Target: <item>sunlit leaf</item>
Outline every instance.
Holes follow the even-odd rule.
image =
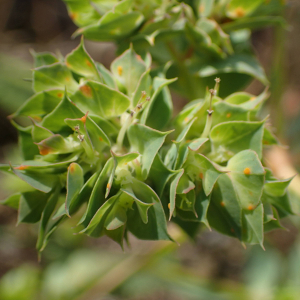
[[[94,62],[87,52],[84,46],[83,40],[82,38],[80,45],[69,54],[66,57],[66,64],[69,69],[76,73],[86,77],[89,78],[98,80],[100,79],[99,74]]]
[[[122,55],[117,58],[112,62],[111,67],[112,72],[120,85],[123,86],[128,96],[131,98],[137,87],[141,77],[146,70],[146,66],[143,60],[136,54],[132,48],[127,49]]]
[[[255,151],[261,159],[262,153],[262,141],[264,130],[264,121],[260,122],[233,121],[232,121],[228,122],[222,123],[213,127],[210,134],[214,152],[221,152],[227,150],[233,153],[233,154],[246,149],[250,149]]]
[[[126,96],[115,89],[110,88],[102,83],[93,81],[88,81],[81,84],[78,91],[70,98],[78,107],[84,111],[88,111],[94,114],[99,115],[103,117],[112,117],[120,115],[126,111],[130,104],[130,100]]]
[[[75,92],[78,86],[77,82],[73,78],[72,74],[66,66],[60,63],[56,63],[48,66],[43,66],[34,69],[33,74],[33,87],[36,92],[40,92],[44,90],[53,89],[65,89],[67,86],[67,90],[72,93]]]

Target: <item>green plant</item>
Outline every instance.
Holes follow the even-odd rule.
[[[82,34],[89,39],[97,41],[113,41],[117,44],[119,54],[128,48],[131,43],[138,54],[143,55],[149,52],[157,66],[161,67],[170,61],[170,67],[167,71],[167,78],[179,77],[177,81],[172,84],[172,88],[189,99],[193,99],[204,96],[206,87],[210,85],[215,75],[222,78],[222,84],[219,94],[224,97],[245,86],[253,77],[265,84],[269,84],[264,72],[253,54],[250,40],[251,30],[272,25],[284,25],[284,19],[278,15],[282,10],[282,3],[278,0],[267,1],[261,0],[246,1],[232,0],[199,0],[183,1],[155,0],[140,1],[136,0],[118,1],[63,0],[67,5],[70,16],[79,28],[74,35]]]
[[[0,165],[0,170],[13,175],[26,182],[21,191],[4,200],[3,204],[18,209],[18,222],[40,223],[37,250],[42,251],[51,235],[60,223],[77,213],[81,215],[77,231],[96,237],[107,235],[122,246],[129,232],[143,240],[172,240],[167,229],[167,219],[172,220],[193,237],[202,224],[247,243],[263,245],[264,231],[281,228],[279,218],[296,212],[286,190],[292,178],[281,180],[274,178],[271,171],[263,166],[263,148],[278,143],[266,123],[267,119],[259,120],[258,113],[268,96],[267,89],[259,97],[243,92],[236,92],[241,86],[240,82],[232,82],[238,72],[244,86],[246,79],[240,74],[247,74],[267,83],[263,70],[249,53],[249,29],[282,21],[275,17],[247,17],[253,12],[267,15],[263,1],[217,1],[210,9],[206,8],[210,1],[191,1],[191,6],[173,1],[93,1],[73,1],[67,0],[72,17],[83,27],[78,31],[88,38],[117,41],[120,52],[129,45],[128,49],[113,61],[109,70],[92,59],[85,50],[83,38],[78,47],[64,58],[48,53],[34,54],[33,87],[35,93],[10,118],[20,135],[20,145],[25,161],[20,165]],[[186,95],[193,93],[204,97],[190,102],[174,117],[169,84]],[[203,87],[205,74],[209,76],[219,74],[221,78],[216,78],[214,88],[206,91]],[[30,117],[32,124],[26,127],[21,126],[23,117]],[[225,96],[230,91],[236,91],[223,99],[218,96],[220,85]],[[230,36],[212,19],[207,18],[213,14]],[[179,80],[167,78],[174,73],[178,74]],[[268,8],[281,6],[275,0]],[[185,54],[190,47],[194,48],[190,57]],[[167,47],[169,54],[161,58]],[[201,6],[209,10],[204,15]],[[155,22],[146,22],[154,17]],[[141,32],[148,28],[147,34]]]

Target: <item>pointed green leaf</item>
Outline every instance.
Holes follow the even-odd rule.
[[[49,195],[38,191],[34,191],[32,192],[26,192],[21,195],[19,207],[18,218],[18,224],[22,222],[25,223],[35,223],[39,221],[41,217],[43,211],[47,203],[47,198],[48,200]]]
[[[209,17],[212,12],[214,5],[215,0],[201,0],[197,2],[197,6],[198,4],[197,9],[198,7],[197,12],[198,12],[200,17]]]
[[[264,3],[264,0],[250,0],[252,1],[246,0],[242,1],[238,0],[231,0],[228,5],[227,8],[226,12],[228,17],[233,18],[241,18],[245,16],[246,15],[248,15],[255,11],[255,9],[259,7],[260,5]]]
[[[67,160],[55,163],[53,163],[41,160],[33,160],[25,161],[20,165],[16,167],[15,168],[15,169],[20,170],[24,170],[31,171],[37,173],[52,174],[56,174],[65,173],[69,164],[77,160],[78,156],[76,155]]]
[[[263,69],[256,59],[250,55],[240,54],[235,54],[223,60],[219,60],[210,63],[206,65],[201,66],[198,72],[199,77],[206,77],[223,73],[237,73],[246,74],[251,76],[257,79],[263,83],[263,84],[268,85],[268,80]]]
[[[97,2],[97,10],[93,5],[92,6],[90,1],[84,0],[77,1],[69,0],[62,0],[66,3],[68,10],[68,12],[70,17],[76,25],[81,26],[79,27],[88,25],[97,21],[101,18],[101,15],[98,10],[101,10],[102,13],[106,12],[108,10],[113,8],[113,7],[117,2],[116,0],[104,1],[93,1],[93,3]]]
[[[47,227],[52,214],[54,211],[58,201],[59,200],[60,188],[58,185],[53,194],[51,194],[49,198],[41,216],[41,220],[39,229],[39,233],[36,247],[38,251],[41,251],[41,249],[44,243],[45,238],[45,234],[47,231]]]
[[[170,209],[169,216],[169,220],[171,219],[174,213],[175,208],[176,204],[176,193],[179,181],[182,176],[184,172],[183,168],[182,170],[178,170],[178,172],[174,177],[170,185],[170,204],[169,211]]]
[[[240,92],[234,93],[227,97],[224,101],[233,104],[238,105],[238,106],[247,110],[252,110],[262,105],[269,96],[268,87],[258,96],[255,96],[248,93],[242,92]]]
[[[170,179],[177,171],[175,171],[168,169],[162,161],[159,155],[160,154],[157,154],[150,169],[149,178],[153,181],[156,192],[157,192],[159,197],[161,197],[163,192],[166,185]]]
[[[266,181],[265,185],[264,186],[264,192],[271,196],[278,197],[280,197],[284,195],[290,183],[293,179],[295,176],[292,177],[287,179],[282,180],[270,181]]]
[[[21,179],[29,184],[29,185],[38,190],[45,193],[49,193],[52,189],[56,183],[57,179],[54,175],[35,173],[31,171],[22,171],[18,170],[15,168],[11,167],[13,173],[16,175]]]
[[[50,113],[59,103],[61,101],[65,91],[58,89],[53,90],[44,91],[37,93],[31,97],[26,101],[20,107],[11,117],[24,116],[29,116],[38,121],[40,121],[42,117],[46,114]]]
[[[188,212],[192,214],[196,217],[197,217],[197,215],[195,211],[195,205],[196,199],[195,190],[191,190],[187,193],[183,194],[178,194],[176,204],[177,211],[176,209],[176,216],[177,214],[180,218],[180,212]]]
[[[126,239],[126,229],[125,225],[118,227],[117,229],[111,230],[104,229],[105,235],[106,235],[116,242],[120,245],[123,251],[124,251],[123,242],[124,244],[124,239]]]
[[[278,213],[274,207],[271,207],[273,214],[273,219],[264,224],[264,232],[268,232],[275,229],[284,229],[284,228],[279,221],[279,217]],[[264,207],[265,208],[265,204]],[[265,209],[263,210],[265,211]]]
[[[110,146],[110,141],[107,136],[102,130],[90,117],[86,115],[86,116],[83,117],[78,119],[65,119],[65,123],[70,126],[73,130],[74,131],[82,136],[84,136],[84,138],[91,148],[94,149],[100,153],[105,146],[104,143]]]
[[[107,85],[109,87],[113,89],[117,89],[117,85],[114,78],[112,73],[109,70],[105,68],[105,66],[99,63],[96,63],[97,68],[100,73],[101,76],[100,76],[103,81],[103,83]]]
[[[7,206],[8,206],[17,210],[19,208],[19,204],[21,196],[22,196],[21,193],[16,193],[18,194],[14,194],[5,199],[0,201],[0,204]]]
[[[80,45],[76,48],[69,54],[66,57],[66,64],[69,69],[76,73],[85,77],[93,79],[98,80],[100,79],[98,71],[93,60],[87,52],[84,46],[84,43],[82,38],[81,41]]]
[[[269,16],[259,16],[245,17],[229,22],[223,23],[221,27],[224,31],[229,32],[230,32],[243,29],[249,29],[254,30],[271,26],[279,26],[284,27],[286,26],[286,22],[284,18],[279,16],[271,16],[267,15]]]
[[[230,36],[224,32],[217,22],[215,20],[203,18],[200,18],[196,23],[195,27],[207,33],[211,39],[212,44],[214,44],[220,47],[225,53],[229,54],[233,54],[233,49],[231,43]],[[208,46],[214,46],[209,44],[208,44]]]
[[[188,193],[195,188],[195,185],[189,178],[186,174],[183,174],[180,179],[177,187],[176,192],[178,194],[186,194]]]
[[[135,199],[135,202],[139,211],[141,219],[142,219],[143,223],[147,224],[148,222],[148,212],[149,208],[154,204],[149,203],[145,203],[140,201],[137,199]]]
[[[99,208],[105,201],[105,195],[104,191],[106,186],[107,186],[108,180],[112,171],[114,166],[114,162],[112,158],[110,158],[106,163],[96,181],[94,187],[90,196],[87,208],[85,214],[80,222],[80,224],[81,224],[86,227],[95,214],[96,212]]]
[[[199,26],[193,26],[188,22],[186,22],[185,27],[186,34],[189,40],[197,49],[200,53],[200,55],[208,56],[208,57],[212,56],[214,58],[224,58],[227,56],[226,55],[218,45],[212,42],[211,38],[208,33],[207,33]],[[205,75],[200,74],[200,76],[206,77],[205,76]]]
[[[169,79],[162,77],[155,77],[153,81],[154,92],[150,99],[150,103],[148,103],[142,114],[141,120],[141,124],[145,124],[149,126],[153,126],[158,127],[162,127],[166,125],[170,118],[172,114],[173,106],[170,95],[169,90],[165,87],[177,80],[177,78]],[[165,117],[161,114],[160,109],[165,113]],[[160,110],[156,109],[159,108]]]
[[[42,244],[40,249],[39,250],[41,253],[44,250],[50,238],[53,233],[57,228],[59,224],[66,220],[67,217],[65,216],[63,216],[61,217],[47,228],[46,232],[45,232],[43,240],[43,244]]]
[[[198,151],[201,146],[210,139],[206,138],[198,138],[193,140],[188,143],[188,148],[192,151]]]
[[[201,179],[202,181],[204,191],[206,195],[210,194],[218,178],[225,171],[221,171],[220,167],[219,167],[203,155],[201,154],[195,154],[191,153],[184,167],[186,171],[186,174],[190,176],[193,180],[197,180]]]
[[[262,196],[262,200],[261,202],[263,203],[264,209],[264,224],[271,221],[275,219],[274,216],[273,209],[272,205],[267,202],[265,198],[265,197],[264,193]]]
[[[263,145],[268,146],[275,145],[279,145],[280,143],[279,141],[273,134],[269,129],[265,128],[264,127],[263,141]]]
[[[117,200],[115,201],[114,206],[109,213],[106,218],[104,226],[105,226],[107,230],[114,230],[122,226],[124,226],[127,220],[127,209],[132,207],[133,200],[131,196],[126,194],[127,193],[120,193],[120,194]]]
[[[249,211],[243,211],[243,241],[244,241],[251,244],[260,244],[263,249],[264,249],[263,242],[264,237],[263,218],[263,204],[259,204],[254,210]]]
[[[114,166],[110,175],[106,189],[105,198],[107,198],[110,192],[112,186],[116,171],[118,167],[120,168],[129,162],[136,159],[139,155],[139,153],[133,152],[122,155],[118,155],[111,151],[111,153],[113,157],[114,162]],[[125,177],[126,177],[125,180],[127,180],[127,173],[129,172],[126,172]],[[121,180],[122,182],[122,177],[119,173],[119,176],[121,176]]]
[[[80,165],[76,163],[71,163],[68,169],[67,176],[66,188],[67,190],[66,199],[65,203],[66,209],[67,214],[70,215],[69,210],[70,207],[73,201],[75,200],[84,184],[84,177],[83,171]]]
[[[178,153],[180,149],[179,150],[180,145],[184,140],[190,129],[196,119],[197,118],[193,118],[183,129],[178,136],[168,151],[165,156],[164,162],[167,167],[173,169],[177,169],[181,167],[178,165],[182,165],[182,161],[184,161],[188,152],[187,146],[182,150],[187,150],[185,151],[181,151],[181,156],[180,154],[181,159],[178,160],[179,153]]]
[[[144,92],[146,93],[146,97],[150,97],[151,95],[151,90],[152,80],[149,74],[150,72],[150,70],[148,70],[142,74],[138,82],[135,90],[132,97],[132,108],[135,108],[141,98],[142,92]]]
[[[90,117],[101,129],[108,137],[114,140],[116,140],[117,134],[118,136],[119,128],[114,123],[109,120],[106,119],[99,116],[93,115],[90,116]]]
[[[116,79],[118,83],[122,85],[126,89],[127,95],[131,98],[137,87],[143,74],[146,70],[146,66],[143,60],[136,54],[132,48],[127,49],[122,55],[117,58],[112,62],[111,67],[112,72]]]
[[[111,151],[115,159],[116,159],[117,165],[118,166],[126,165],[128,163],[136,159],[140,154],[136,152],[132,152],[122,155],[118,155],[115,153],[114,153]]]
[[[67,118],[74,119],[80,118],[84,116],[84,113],[73,103],[68,99],[66,94],[65,93],[64,97],[57,107],[43,119],[43,121],[41,125],[46,128],[55,133],[64,132],[71,132],[69,126],[63,121]]]
[[[36,144],[38,147],[41,155],[54,154],[61,154],[74,152],[79,146],[79,142],[72,141],[65,139],[60,135],[59,134],[55,134],[48,138]]]
[[[291,203],[290,197],[289,197],[288,193],[286,193],[282,196],[277,196],[279,197],[273,196],[271,196],[267,194],[264,194],[264,198],[267,202],[271,204],[276,208],[278,212],[280,217],[282,218],[288,215],[294,215],[293,207]]]
[[[178,216],[181,220],[188,221],[196,222],[200,222],[204,223],[210,230],[210,226],[207,219],[207,213],[210,202],[211,195],[207,196],[205,194],[203,190],[203,189],[198,192],[197,192],[195,200],[194,206],[191,211],[186,211],[177,209],[176,212],[176,216]],[[193,226],[196,226],[195,222]]]
[[[121,194],[118,194],[108,199],[97,211],[91,220],[88,225],[82,232],[83,232],[93,237],[99,237],[104,234],[103,233],[105,222],[108,215],[112,210],[114,206],[115,203],[120,195]]]
[[[22,155],[25,160],[29,160],[34,159],[35,155],[39,155],[39,151],[38,146],[34,144],[33,139],[31,133],[32,129],[32,125],[25,128],[22,127],[13,121],[11,121],[12,125],[17,128],[19,136],[18,143],[21,150]]]
[[[49,130],[38,124],[33,121],[32,134],[32,138],[35,143],[37,143],[41,142],[41,141],[51,137],[55,134]]]
[[[131,187],[134,194],[137,199],[144,203],[153,204],[148,210],[148,221],[146,225],[140,216],[137,216],[140,214],[134,203],[134,210],[128,210],[128,220],[127,222],[129,231],[133,234],[138,238],[144,240],[172,240],[169,235],[167,231],[167,224],[165,216],[162,205],[159,198],[153,190],[146,184],[133,178],[133,183]]]
[[[213,146],[214,152],[224,151],[224,148],[233,153],[237,153],[242,150],[249,149],[253,150],[257,153],[260,158],[262,157],[262,141],[264,130],[264,121],[260,122],[231,121],[231,122],[222,123],[213,127],[210,134],[211,139]]]
[[[151,166],[156,155],[158,151],[162,145],[166,137],[171,131],[165,132],[161,132],[140,124],[135,124],[130,126],[128,130],[128,135],[129,141],[133,149],[137,151],[142,154],[141,161],[142,175],[145,180],[149,173]]]
[[[241,216],[242,212],[239,201],[237,197],[232,183],[227,174],[222,174],[218,179],[217,184],[213,190],[211,197],[211,201],[208,210],[208,214],[207,216],[210,226],[222,233],[231,236],[241,239],[242,235],[241,228],[242,227],[241,220]]]
[[[160,130],[164,128],[168,123],[170,120],[172,116],[173,110],[173,103],[171,97],[170,91],[169,91],[168,87],[164,87],[157,95],[150,104],[149,111],[147,116],[146,125],[152,128]],[[156,77],[153,82],[154,88],[155,88],[157,77]]]
[[[107,230],[114,230],[122,226],[126,223],[127,219],[126,210],[125,208],[119,205],[118,206],[116,203],[107,216],[104,225]]]
[[[219,102],[214,105],[213,108],[214,111],[212,120],[214,125],[217,124],[234,120],[235,121],[247,121],[248,119],[248,112],[250,111],[244,108],[231,104],[224,102]]]
[[[130,99],[120,92],[105,85],[99,82],[88,81],[81,84],[78,91],[70,98],[78,107],[84,111],[88,111],[94,114],[99,115],[103,117],[111,117],[118,116],[125,112],[129,108],[130,104]]]
[[[33,74],[33,87],[36,92],[40,92],[44,90],[53,89],[62,89],[62,91],[66,87],[69,92],[73,93],[77,90],[78,84],[73,78],[72,74],[66,66],[60,63],[56,63],[49,66],[44,66],[34,69]]]
[[[77,31],[77,34],[82,34],[88,39],[99,41],[109,41],[122,38],[130,34],[134,30],[143,22],[144,18],[142,14],[137,11],[128,13],[124,15],[119,12],[114,13],[111,11],[105,15],[95,24],[90,25],[82,28]]]
[[[231,179],[238,198],[240,202],[243,209],[252,211],[259,203],[262,195],[265,177],[265,172],[263,167],[256,153],[251,150],[245,150],[240,152],[230,159],[226,168],[230,171],[228,175]]]
[[[73,200],[70,205],[69,210],[69,214],[72,215],[77,212],[80,207],[83,203],[88,202],[90,196],[97,178],[99,175],[99,173],[94,173],[85,183],[79,192],[77,196]],[[65,215],[67,215],[65,203],[63,203],[57,211],[53,217],[53,219],[56,219]]]
[[[182,143],[182,144],[179,148],[175,169],[183,168],[182,167],[188,158],[188,154],[190,150],[193,151],[197,151],[205,142],[209,140],[208,138],[200,138],[192,141],[186,141],[186,143]]]
[[[31,53],[34,59],[34,67],[37,68],[43,66],[54,64],[59,62],[55,55],[49,52],[43,52],[37,53],[33,51],[31,51]]]

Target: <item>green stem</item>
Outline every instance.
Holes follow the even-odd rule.
[[[213,97],[216,93],[216,91],[215,89],[211,89],[210,91],[209,89],[210,95],[210,102],[209,109],[207,111],[208,113],[204,130],[201,136],[201,138],[205,138],[208,137],[212,126],[212,112],[213,114],[212,105],[212,101]],[[216,81],[216,86],[219,82]]]
[[[127,130],[131,124],[131,123],[133,119],[134,113],[132,112],[127,118],[125,122],[121,128],[118,135],[117,140],[117,147],[121,152],[121,150],[123,146],[123,141]]]
[[[206,121],[206,124],[203,132],[201,136],[201,138],[205,138],[208,137],[212,126],[212,114],[208,113]]]
[[[121,128],[118,135],[117,140],[117,147],[120,151],[122,150],[123,142],[126,132],[129,127],[134,119],[135,115],[139,112],[140,112],[144,104],[150,100],[150,99],[148,96],[146,99],[146,92],[142,90],[142,94],[138,102],[136,107],[131,111],[122,127]],[[141,103],[141,102],[144,98],[145,99],[144,102]]]

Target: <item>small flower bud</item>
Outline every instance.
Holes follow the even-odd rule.
[[[76,137],[81,141],[79,142],[83,142],[84,140],[84,135],[80,135],[80,134]]]
[[[216,90],[212,89],[209,90],[209,91],[212,96],[215,96],[217,92]]]
[[[146,97],[146,92],[144,91],[141,92],[141,97],[144,98]]]

